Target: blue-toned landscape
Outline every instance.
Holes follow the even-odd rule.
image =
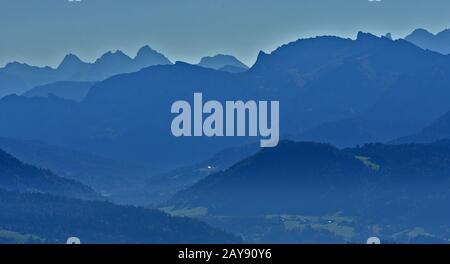
[[[127,3],[119,1],[106,8],[98,1],[68,1],[44,0],[39,4],[22,0],[0,2],[0,22],[9,26],[0,30],[0,76],[0,244],[59,244],[74,236],[89,244],[256,243],[320,243],[359,244],[374,236],[381,238],[383,243],[450,243],[450,35],[447,2],[437,0],[435,6],[419,0],[414,8],[407,4],[414,1],[380,1],[352,0],[340,5],[346,16],[333,12],[337,1],[280,1],[279,5],[265,1],[249,1],[240,5],[222,0],[216,7],[202,1],[186,7],[186,3],[168,4],[163,1]],[[274,148],[261,148],[259,138],[250,136],[220,137],[176,137],[171,133],[172,105],[177,100],[192,101],[195,93],[202,93],[204,100],[278,101],[280,142]],[[391,13],[408,9],[401,21]],[[417,13],[420,9],[431,22],[426,25]],[[7,14],[18,11],[25,12],[22,20]],[[94,19],[90,14],[103,8],[107,12]],[[38,13],[23,11],[30,4]],[[376,20],[371,11],[386,19]],[[119,25],[118,17],[130,19]],[[313,14],[326,17],[321,23]],[[258,15],[243,12],[257,9]]]

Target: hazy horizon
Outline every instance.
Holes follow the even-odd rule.
[[[437,33],[450,27],[450,18],[444,12],[450,8],[450,2],[443,0],[428,1],[420,0],[384,0],[380,1],[358,0],[339,1],[331,0],[290,0],[274,1],[266,0],[241,2],[220,0],[215,1],[201,0],[192,1],[160,0],[149,1],[137,0],[132,2],[120,0],[83,0],[79,1],[55,0],[28,1],[23,0],[2,0],[0,6],[0,23],[5,26],[0,28],[0,68],[10,62],[16,61],[38,66],[47,66],[56,67],[66,54],[73,53],[86,62],[92,62],[106,52],[120,50],[132,58],[140,47],[147,45],[167,56],[170,60],[197,63],[201,57],[219,54],[231,54],[249,66],[253,64],[259,51],[271,52],[279,46],[298,39],[324,35],[332,35],[344,37],[354,38],[359,30],[377,35],[392,34],[394,38],[402,38],[417,28],[424,28],[433,33]]]

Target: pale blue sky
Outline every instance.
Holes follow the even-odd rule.
[[[280,45],[299,38],[326,34],[353,37],[360,30],[380,34],[392,31],[394,38],[403,37],[414,29],[420,27],[428,29],[434,33],[450,27],[450,0],[383,0],[379,2],[371,2],[367,0],[82,0],[78,3],[67,0],[0,0],[0,66],[11,61],[19,61],[37,65],[57,65],[66,53],[75,53],[84,60],[91,61],[106,51],[120,49],[133,57],[139,47],[147,44],[160,51],[174,61],[181,60],[193,63],[198,61],[202,56],[220,53],[232,54],[248,64],[253,63],[259,50],[270,51]]]

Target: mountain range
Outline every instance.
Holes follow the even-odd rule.
[[[117,75],[95,84],[82,102],[77,103],[57,98],[28,98],[17,96],[9,96],[0,100],[0,135],[6,137],[38,140],[80,151],[92,153],[110,158],[143,162],[166,168],[172,168],[201,161],[226,148],[254,142],[254,138],[243,137],[233,138],[174,138],[170,132],[170,124],[173,116],[170,112],[171,104],[178,100],[192,100],[194,92],[202,92],[205,100],[280,100],[280,129],[282,137],[331,143],[338,146],[346,146],[374,141],[386,141],[415,133],[449,110],[450,80],[450,57],[424,50],[404,40],[393,40],[361,32],[356,40],[328,36],[299,40],[282,46],[270,54],[260,53],[255,64],[248,71],[233,74],[179,62],[173,65],[163,65],[146,68],[137,72]]]
[[[82,81],[86,82],[99,81],[120,73],[133,72],[149,66],[158,65],[171,64],[171,62],[162,54],[152,49],[148,46],[144,46],[138,52],[136,56],[132,58],[120,51],[105,53],[93,63],[88,63],[83,61],[74,54],[70,54],[65,57],[57,68],[31,66],[24,63],[13,62],[0,69],[0,97],[14,93],[21,94],[35,87],[62,81]]]
[[[82,238],[84,243],[222,243],[240,242],[239,238],[231,234],[212,228],[207,225],[196,220],[184,218],[172,217],[156,210],[150,210],[142,207],[126,206],[120,206],[105,201],[106,199],[98,194],[91,188],[76,181],[60,177],[47,170],[23,163],[4,151],[0,149],[0,211],[4,212],[0,216],[0,243],[64,243],[69,236],[78,236]]]
[[[431,33],[424,29],[417,29],[404,38],[408,41],[422,48],[430,50],[444,54],[450,54],[450,29],[447,29],[436,34]]]
[[[239,238],[221,231],[233,232],[248,242],[321,242],[358,243],[370,236],[382,236],[394,243],[411,242],[449,242],[450,216],[447,212],[450,165],[450,110],[450,57],[414,44],[409,40],[393,40],[389,35],[380,37],[360,32],[355,40],[329,36],[298,40],[281,46],[269,54],[260,51],[255,64],[248,69],[233,57],[221,55],[204,59],[197,65],[178,62],[174,64],[148,47],[142,48],[134,59],[119,51],[106,53],[94,63],[85,63],[74,55],[68,55],[58,68],[39,68],[13,62],[0,70],[0,88],[28,91],[0,98],[0,150],[0,185],[0,210],[11,213],[0,215],[0,241],[11,239],[38,242],[59,242],[71,235],[80,235],[89,243],[131,243],[240,242]],[[276,148],[260,149],[254,137],[202,137],[178,138],[171,135],[170,125],[174,116],[170,111],[172,103],[178,100],[192,101],[195,92],[201,92],[204,100],[280,101],[280,136],[284,139]],[[197,217],[214,228],[192,219],[172,217],[150,208],[160,208],[173,215]],[[107,200],[123,204],[145,205],[149,208],[110,204]]]

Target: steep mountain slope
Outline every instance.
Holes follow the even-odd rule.
[[[0,150],[0,188],[8,190],[13,190],[23,192],[32,192],[52,194],[83,199],[101,199],[101,196],[90,188],[73,180],[66,179],[55,175],[51,172],[47,170],[37,168],[33,166],[25,164],[8,154],[2,150]]]
[[[171,217],[159,211],[129,206],[120,206],[105,202],[83,201],[41,194],[22,194],[14,192],[7,192],[0,189],[0,211],[5,213],[0,214],[0,231],[0,237],[6,232],[20,234],[25,237],[26,242],[49,243],[65,243],[68,237],[75,236],[79,237],[84,244],[101,243],[109,243],[114,244],[129,243],[236,243],[240,241],[237,237],[212,228],[205,224],[192,219]]]

